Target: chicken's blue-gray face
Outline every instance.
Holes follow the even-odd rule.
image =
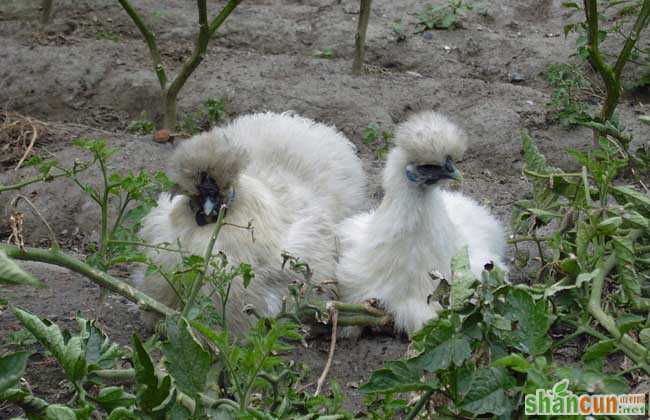
[[[223,204],[228,204],[231,200],[234,193],[232,190],[226,197],[212,177],[205,172],[201,172],[199,180],[199,184],[196,186],[197,194],[190,199],[190,207],[195,214],[196,223],[201,226],[216,222],[219,211]]]
[[[420,186],[429,185],[433,185],[444,179],[462,180],[462,175],[454,165],[452,159],[448,156],[442,165],[430,164],[419,165],[415,163],[411,163],[407,165],[405,170],[407,179],[412,182]]]

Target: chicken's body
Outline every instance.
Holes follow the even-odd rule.
[[[281,268],[283,250],[299,257],[310,265],[316,282],[334,277],[335,247],[334,227],[342,219],[360,210],[365,198],[365,180],[360,161],[355,154],[353,146],[341,133],[332,128],[307,119],[287,114],[264,113],[241,117],[225,127],[220,127],[189,140],[181,145],[172,158],[172,177],[185,193],[172,198],[167,194],[161,195],[158,206],[145,218],[141,236],[148,243],[177,243],[190,254],[203,255],[214,228],[214,224],[197,225],[197,213],[190,204],[199,172],[207,173],[221,191],[228,191],[229,201],[225,222],[214,249],[224,252],[231,264],[250,263],[256,276],[247,290],[240,281],[234,282],[228,306],[230,327],[237,331],[245,330],[252,320],[240,311],[247,304],[252,304],[260,314],[271,315],[278,311],[292,275]],[[135,280],[140,289],[171,306],[178,306],[178,299],[160,276],[140,276]],[[178,254],[153,251],[149,255],[166,269],[171,269],[180,262]],[[246,226],[250,221],[254,228],[254,242],[250,232],[232,225]]]
[[[440,308],[439,303],[428,299],[438,286],[439,280],[433,280],[429,273],[436,271],[449,280],[451,259],[464,246],[468,246],[472,271],[479,276],[485,264],[491,261],[502,267],[505,244],[503,229],[497,220],[470,198],[459,193],[444,190],[434,183],[414,182],[408,172],[414,164],[431,171],[431,166],[444,167],[444,162],[449,156],[460,157],[464,149],[462,133],[443,117],[435,113],[422,114],[406,124],[417,125],[412,131],[404,127],[396,133],[396,146],[389,155],[384,172],[385,198],[376,210],[346,219],[338,226],[341,254],[336,273],[342,299],[349,302],[360,302],[376,298],[382,307],[394,317],[396,329],[412,333],[421,328],[425,322],[435,317]],[[409,148],[409,141],[420,143]],[[455,170],[452,165],[447,177]]]

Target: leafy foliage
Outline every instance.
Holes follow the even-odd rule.
[[[587,100],[589,95],[593,90],[591,83],[586,79],[582,72],[578,67],[568,64],[554,64],[549,67],[547,74],[547,82],[554,88],[548,106],[556,113],[557,117],[562,124],[570,126],[576,125],[591,119],[590,112],[592,108]]]
[[[177,127],[179,131],[187,135],[193,135],[205,130],[209,129],[219,124],[225,120],[227,115],[226,104],[225,100],[222,98],[208,98],[196,111],[186,113]]]
[[[447,3],[442,5],[430,5],[416,15],[418,20],[418,24],[422,27],[421,31],[437,29],[445,30],[450,29],[454,29],[460,26],[460,19],[464,12],[471,10],[472,6],[460,0],[447,0]]]
[[[364,144],[371,146],[374,150],[376,158],[381,160],[385,159],[392,145],[394,135],[391,131],[382,130],[378,124],[374,123],[370,123],[365,129],[363,133],[363,140]]]
[[[154,122],[149,119],[144,112],[140,117],[140,118],[133,121],[128,125],[127,130],[130,134],[146,135],[154,133],[156,127]]]

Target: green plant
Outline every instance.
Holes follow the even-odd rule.
[[[466,11],[472,10],[472,6],[463,2],[463,0],[447,0],[447,3],[442,5],[430,5],[416,15],[418,21],[418,25],[421,26],[420,32],[437,29],[445,30],[459,27],[461,18]]]
[[[3,340],[2,345],[3,349],[11,348],[12,349],[25,349],[29,348],[36,343],[36,340],[32,334],[28,330],[24,329],[21,329],[7,333]]]
[[[132,134],[145,135],[152,134],[155,130],[155,123],[149,119],[144,112],[140,117],[140,118],[133,121],[127,126],[127,131]]]
[[[207,99],[204,104],[208,121],[211,126],[217,125],[219,123],[225,118],[226,114],[225,101],[222,99]]]
[[[395,19],[391,25],[391,30],[397,42],[402,42],[406,40],[407,38],[402,20],[403,19]]]
[[[363,132],[363,140],[364,144],[374,147],[376,158],[381,160],[385,159],[392,145],[393,133],[389,131],[381,130],[378,124],[374,123],[370,123]]]
[[[220,98],[218,99],[210,98],[203,102],[202,106],[196,111],[186,113],[177,127],[179,131],[186,134],[193,135],[217,125],[222,122],[223,122],[226,117],[226,107],[225,100]]]
[[[115,42],[119,42],[119,36],[115,33],[111,31],[107,30],[100,30],[95,33],[95,36],[97,40],[107,40]]]
[[[317,58],[328,59],[333,59],[335,55],[333,49],[331,48],[325,48],[321,51],[322,50],[314,50],[313,55],[313,57]]]
[[[145,24],[142,18],[128,0],[119,0],[120,4],[132,20],[146,41],[153,63],[153,68],[163,92],[164,104],[164,116],[161,128],[172,130],[177,126],[177,96],[191,75],[204,59],[209,42],[216,32],[242,0],[229,0],[218,15],[209,22],[208,17],[206,0],[197,0],[199,30],[195,46],[191,55],[185,62],[173,81],[168,80],[154,32]]]
[[[83,182],[75,171],[67,171],[65,176],[84,191],[100,208],[100,242],[85,262],[62,252],[52,229],[30,200],[19,196],[32,207],[50,231],[51,249],[28,248],[23,245],[0,244],[0,283],[16,284],[43,287],[42,283],[19,267],[14,260],[38,261],[69,268],[105,288],[131,300],[144,310],[157,312],[165,317],[163,324],[166,339],[154,336],[147,344],[134,335],[130,349],[117,347],[94,323],[78,315],[79,333],[74,335],[60,330],[58,326],[14,306],[9,308],[23,325],[58,362],[75,392],[74,398],[66,405],[52,404],[34,395],[27,383],[19,381],[26,368],[28,352],[11,353],[0,358],[0,399],[20,406],[30,418],[89,418],[105,412],[109,419],[174,417],[179,418],[202,418],[219,416],[258,417],[266,413],[285,418],[316,413],[335,419],[349,417],[341,408],[341,394],[334,384],[334,397],[312,396],[297,388],[305,373],[282,356],[291,349],[291,343],[303,341],[299,326],[302,321],[327,322],[332,311],[340,312],[340,325],[386,325],[391,319],[382,312],[371,307],[316,300],[309,267],[296,258],[286,254],[285,261],[291,269],[304,275],[306,283],[292,285],[277,318],[261,318],[245,337],[233,336],[227,329],[226,312],[232,282],[241,280],[246,288],[255,275],[248,264],[230,265],[225,255],[214,252],[213,248],[224,222],[225,206],[221,208],[204,256],[188,255],[171,244],[149,244],[141,242],[136,235],[140,219],[155,203],[153,196],[168,182],[162,175],[110,173],[110,159],[114,152],[103,141],[79,140],[76,145],[89,152],[92,158],[83,167],[99,167],[100,181],[98,186]],[[182,306],[179,311],[169,308],[108,274],[106,270],[118,264],[134,261],[147,264],[166,278],[179,296]],[[180,266],[164,270],[151,264],[140,250],[143,246],[184,254]],[[159,350],[165,357],[156,363],[153,355]],[[33,162],[45,167],[46,161]],[[204,295],[205,286],[212,291]]]
[[[411,339],[413,357],[386,363],[383,369],[374,372],[361,390],[369,396],[369,405],[385,415],[414,418],[427,407],[438,415],[465,418],[487,415],[519,419],[523,414],[523,397],[540,389],[550,389],[563,378],[574,392],[623,393],[630,391],[624,376],[637,369],[650,374],[650,354],[647,347],[650,330],[646,315],[650,309],[650,245],[650,198],[631,185],[620,185],[615,181],[631,160],[604,137],[599,147],[586,153],[575,151],[569,152],[584,168],[578,173],[568,173],[549,165],[530,137],[523,137],[525,167],[523,171],[533,185],[532,199],[517,202],[513,216],[515,236],[511,241],[519,255],[518,261],[530,284],[510,284],[498,269],[488,265],[480,280],[472,276],[466,249],[452,260],[452,280],[442,285],[430,298],[441,301],[444,310]],[[556,352],[571,343],[587,340],[584,346],[578,346],[578,359],[567,366],[564,357],[556,358]],[[617,372],[608,361],[616,353],[625,355],[630,361],[628,368]],[[409,406],[400,394],[414,391],[421,393],[415,406]],[[521,243],[535,244],[539,255],[531,261],[527,249],[521,249]],[[551,330],[563,339],[551,340]],[[604,374],[604,364],[610,365],[610,373]]]
[[[602,79],[606,92],[602,107],[598,116],[594,117],[594,145],[598,144],[598,135],[609,135],[608,130],[600,125],[606,124],[612,120],[619,101],[622,88],[622,74],[624,69],[629,62],[639,55],[638,42],[642,33],[650,22],[650,0],[614,1],[605,1],[602,5],[596,0],[584,0],[582,7],[586,19],[582,22],[568,24],[564,30],[565,34],[574,31],[579,32],[578,45],[578,52],[581,57],[589,60],[590,64]],[[614,56],[615,60],[610,63],[602,49],[602,44],[612,34],[622,34],[624,41]],[[610,19],[602,10],[622,6],[618,11],[618,16],[624,19],[611,19],[615,22],[610,26],[604,29],[601,23]],[[625,17],[632,17],[633,21],[630,29],[627,33],[623,32],[624,21]],[[565,7],[575,9],[582,9],[578,2],[564,2]]]
[[[597,96],[589,80],[587,80],[582,72],[578,67],[573,65],[560,63],[561,64],[552,64],[549,68],[547,74],[547,81],[554,88],[548,105],[556,114],[560,122],[564,125],[572,126],[592,120],[590,113],[591,105],[587,102],[588,96]]]

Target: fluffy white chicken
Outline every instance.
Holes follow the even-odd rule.
[[[420,329],[427,321],[436,317],[441,306],[436,302],[428,302],[428,298],[437,287],[440,280],[433,280],[429,273],[436,270],[449,279],[451,258],[464,246],[468,245],[472,272],[479,276],[485,264],[491,261],[503,268],[505,243],[503,230],[499,222],[484,208],[468,197],[460,193],[442,190],[443,180],[462,178],[453,161],[461,158],[466,148],[467,142],[465,134],[444,116],[434,112],[423,112],[412,117],[397,128],[395,138],[396,145],[389,153],[383,175],[384,198],[377,209],[345,219],[338,227],[341,253],[336,273],[341,298],[348,302],[360,302],[376,298],[382,307],[394,317],[396,330],[410,333]]]
[[[170,178],[180,187],[181,195],[161,194],[158,205],[144,220],[140,236],[149,243],[177,243],[189,253],[203,256],[213,230],[217,214],[222,204],[227,204],[226,222],[213,249],[225,252],[231,264],[250,263],[256,276],[246,290],[239,280],[233,283],[228,308],[229,327],[234,331],[245,331],[253,321],[241,311],[246,304],[252,304],[259,313],[270,315],[278,312],[292,274],[281,269],[283,250],[301,258],[312,267],[315,282],[333,278],[335,267],[335,227],[342,219],[360,211],[365,199],[365,179],[360,161],[351,142],[334,128],[292,114],[260,113],[240,117],[228,125],[196,136],[180,144],[171,158]],[[134,275],[136,286],[144,292],[170,306],[177,307],[179,303],[176,295],[160,275],[145,276],[144,270]],[[158,264],[168,270],[173,269],[181,260],[177,253],[153,250],[148,254]],[[248,231],[229,225],[247,225],[250,220],[253,224],[255,241]]]

